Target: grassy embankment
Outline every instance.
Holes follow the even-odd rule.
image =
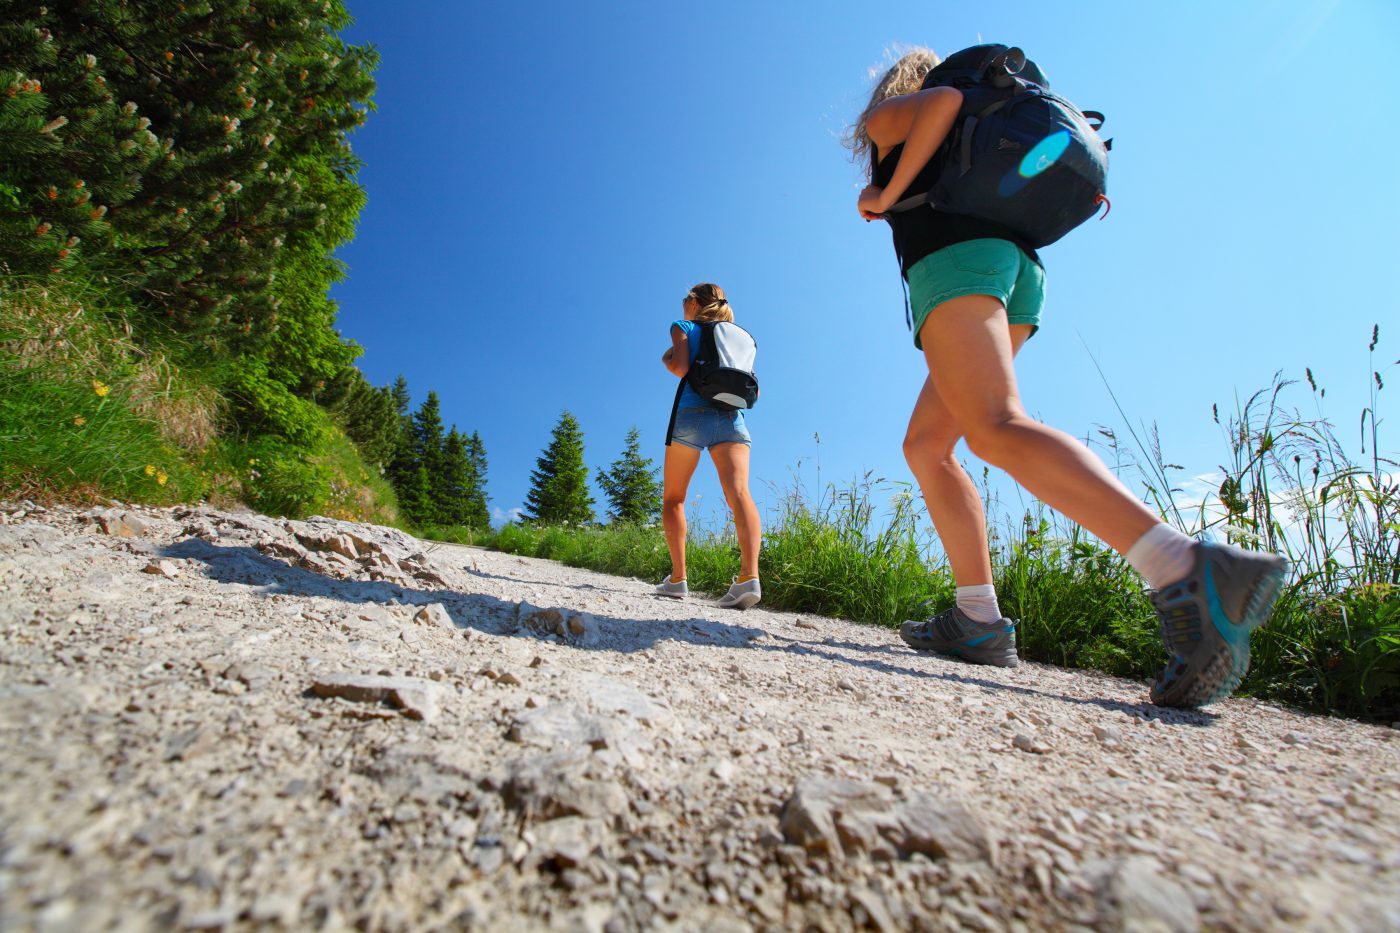
[[[133,339],[128,310],[112,303],[101,289],[73,283],[39,286],[12,279],[0,285],[0,496],[74,501],[114,500],[160,504],[206,500],[228,505],[241,503],[271,514],[302,516],[314,513],[388,524],[397,520],[393,493],[326,413],[314,445],[295,447],[272,436],[240,437],[227,418],[221,371],[199,365],[199,355],[173,337],[158,345]]]

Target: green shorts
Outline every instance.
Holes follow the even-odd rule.
[[[910,268],[907,274],[915,348],[922,349],[919,333],[929,313],[936,307],[953,298],[974,294],[995,296],[1007,310],[1008,324],[1028,324],[1038,330],[1045,294],[1045,271],[1012,242],[1001,239],[977,239],[954,244],[928,255]]]

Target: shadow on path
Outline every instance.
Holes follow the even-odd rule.
[[[1177,725],[1208,726],[1218,718],[1210,713],[1161,709],[1147,702],[1133,703],[1098,697],[1077,697],[959,673],[922,670],[878,658],[853,658],[831,648],[896,658],[910,654],[897,646],[832,640],[809,641],[777,635],[759,627],[730,624],[700,617],[678,619],[662,616],[625,618],[587,611],[599,626],[598,644],[574,646],[582,649],[628,653],[644,651],[666,640],[708,647],[737,647],[807,656],[916,680],[975,685],[990,690],[1096,706]],[[192,537],[161,549],[162,556],[202,562],[209,578],[221,583],[255,586],[270,594],[333,599],[350,605],[383,604],[395,600],[423,604],[442,603],[456,627],[515,637],[540,638],[538,634],[518,626],[516,602],[487,595],[448,590],[407,588],[384,581],[342,580],[297,567],[248,546],[214,544]],[[500,581],[639,596],[648,595],[620,588],[508,577],[462,567],[468,574]],[[755,644],[766,637],[780,644]]]

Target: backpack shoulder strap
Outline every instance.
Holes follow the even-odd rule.
[[[673,403],[665,437],[665,446],[670,446],[671,444],[680,401],[686,384],[686,380],[683,376],[678,382],[678,386]]]

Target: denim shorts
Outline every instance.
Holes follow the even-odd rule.
[[[987,238],[956,243],[926,256],[909,269],[907,277],[911,305],[914,346],[922,350],[919,333],[930,312],[939,305],[953,298],[973,294],[991,295],[999,299],[1007,310],[1008,324],[1027,324],[1038,330],[1045,297],[1045,277],[1043,269],[1014,244],[1007,240]]]
[[[704,450],[719,444],[734,443],[751,444],[751,438],[746,427],[743,410],[722,411],[709,407],[684,407],[678,410],[672,435],[672,441],[695,450]]]

